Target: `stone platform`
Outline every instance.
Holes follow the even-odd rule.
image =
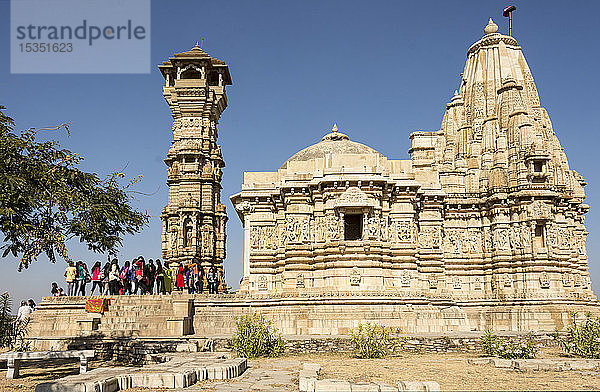
[[[210,353],[197,353],[193,354],[180,354],[169,356],[165,362],[145,366],[140,368],[128,367],[121,367],[99,368],[83,374],[68,376],[54,381],[42,383],[36,386],[36,392],[82,392],[97,391],[112,392],[136,387],[147,388],[185,388],[204,380],[222,380],[237,377],[246,370],[247,362],[245,358],[228,359],[226,354]]]
[[[225,294],[213,296],[180,294],[147,296],[122,296],[110,297],[110,304],[104,314],[85,313],[85,302],[88,297],[45,297],[32,315],[29,335],[36,350],[61,350],[85,340],[154,338],[177,342],[184,338],[207,338],[231,336],[235,328],[235,317],[255,312],[264,315],[284,335],[307,335],[324,337],[347,334],[361,322],[368,321],[399,329],[403,334],[465,335],[490,329],[500,332],[524,333],[530,331],[551,333],[570,324],[571,312],[600,314],[599,302],[568,298],[504,299],[467,299],[463,302],[441,297],[425,297],[407,294],[403,296],[392,293],[338,293],[330,296],[303,295],[278,297]]]

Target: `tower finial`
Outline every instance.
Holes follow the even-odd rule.
[[[334,123],[333,127],[332,127],[331,131],[334,133],[338,132],[338,128],[337,123]]]
[[[488,23],[485,27],[484,29],[484,33],[487,35],[497,33],[498,29],[498,26],[493,22],[492,18],[490,18]]]

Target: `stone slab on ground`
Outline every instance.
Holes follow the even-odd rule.
[[[519,359],[483,358],[474,358],[466,360],[469,364],[478,365],[491,364],[497,368],[504,368],[522,371],[558,371],[581,370],[590,370],[600,368],[600,360],[575,358],[556,358],[534,359]]]
[[[298,369],[301,368],[301,362],[296,360],[276,360],[267,367],[257,366],[257,362],[251,360],[247,369],[241,376],[231,380],[223,380],[205,381],[194,386],[195,391],[197,387],[200,391],[223,392],[285,392],[298,391]],[[187,388],[180,391],[187,391]]]
[[[236,377],[243,373],[248,365],[245,358],[230,359],[228,355],[213,353],[195,353],[193,354],[176,354],[168,357],[166,362],[149,365],[138,368],[130,367],[98,368],[84,374],[68,376],[51,382],[42,383],[36,386],[36,392],[88,392],[93,391],[112,392],[136,387],[155,388],[186,388],[201,380],[217,379],[221,380]]]
[[[320,364],[314,363],[304,363],[302,369],[299,373],[299,388],[300,392],[327,392],[331,391],[366,392],[388,392],[411,391],[439,391],[440,387],[437,382],[429,381],[424,382],[418,381],[414,382],[410,381],[398,381],[398,387],[390,386],[384,383],[368,382],[351,383],[347,381],[330,379],[318,380],[321,368]]]

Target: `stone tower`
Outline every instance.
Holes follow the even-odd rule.
[[[221,114],[227,106],[225,86],[232,84],[228,66],[222,61],[208,55],[197,44],[190,51],[176,54],[158,67],[165,79],[163,94],[172,112],[173,120],[173,141],[165,160],[168,170],[167,184],[169,188],[168,203],[162,213],[162,258],[172,266],[180,262],[185,263],[197,258],[201,260],[205,268],[215,264],[223,278],[222,262],[225,256],[225,227],[227,219],[226,210],[220,199],[222,170],[224,164],[220,147],[217,143],[218,134],[217,125]]]

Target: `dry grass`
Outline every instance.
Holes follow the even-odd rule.
[[[37,384],[79,373],[79,359],[66,362],[64,360],[58,361],[25,361],[21,362],[20,375],[19,379],[10,380],[6,379],[6,371],[0,372],[0,392],[12,392],[16,391],[29,392],[34,392]]]
[[[428,354],[407,353],[399,357],[367,360],[353,358],[347,355],[338,354],[306,355],[293,357],[302,361],[319,363],[322,367],[321,378],[341,379],[353,382],[382,382],[395,386],[399,380],[416,381],[435,381],[439,383],[442,390],[459,391],[477,391],[554,390],[600,390],[600,372],[590,372],[568,371],[563,372],[541,371],[522,372],[496,368],[492,365],[471,365],[466,362],[468,358],[478,357],[474,354],[452,353]],[[547,350],[540,357],[546,358],[559,357],[560,353],[556,350]]]

